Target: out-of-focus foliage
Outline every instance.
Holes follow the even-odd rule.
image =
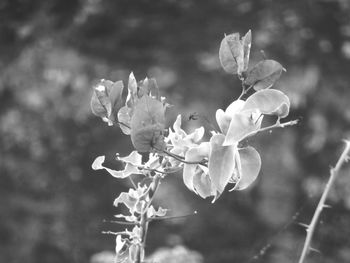
[[[166,263],[199,263],[203,262],[203,257],[197,252],[189,250],[182,246],[175,246],[175,247],[171,249],[167,248],[160,248],[155,251],[147,260],[151,262]]]
[[[156,77],[158,85],[176,107],[172,116],[197,112],[199,120],[186,120],[182,125],[189,129],[203,125],[215,125],[215,120],[205,116],[214,116],[214,109],[225,108],[240,92],[240,84],[221,71],[218,52],[223,33],[254,31],[252,57],[258,56],[261,48],[268,59],[277,59],[287,70],[276,85],[291,98],[291,116],[302,119],[300,126],[264,134],[249,142],[262,153],[261,177],[251,191],[225,194],[212,206],[191,194],[183,187],[180,176],[171,177],[162,185],[157,201],[178,216],[198,210],[198,215],[184,219],[170,220],[150,224],[148,242],[150,251],[165,245],[171,246],[182,244],[201,253],[205,262],[294,262],[298,255],[305,232],[296,222],[308,222],[328,173],[329,165],[334,163],[340,150],[340,140],[350,133],[350,87],[350,3],[346,0],[270,1],[262,0],[178,1],[46,0],[2,0],[0,7],[0,262],[50,263],[57,262],[87,262],[94,253],[114,247],[113,237],[101,235],[100,230],[123,228],[101,221],[116,213],[111,204],[117,194],[128,187],[127,183],[117,183],[102,170],[100,174],[90,169],[93,158],[104,153],[109,167],[119,169],[113,159],[117,150],[123,156],[130,151],[131,145],[118,129],[108,128],[89,112],[92,87],[101,78],[126,80],[132,68],[137,78]],[[309,262],[350,262],[349,178],[346,170],[330,200],[333,207],[325,212],[316,234],[313,247],[320,249],[323,254],[311,254]],[[301,212],[295,223],[285,226],[297,211]],[[270,244],[269,249],[259,255],[260,249]],[[279,235],[273,234],[282,229]]]

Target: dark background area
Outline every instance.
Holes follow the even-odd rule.
[[[110,219],[120,211],[112,206],[114,198],[129,187],[127,180],[116,180],[103,171],[91,171],[91,164],[96,156],[107,155],[109,167],[119,167],[113,160],[116,152],[126,156],[132,149],[130,141],[117,127],[108,127],[90,112],[91,87],[100,78],[126,81],[131,70],[139,80],[147,76],[156,77],[161,91],[174,106],[169,115],[169,125],[178,112],[185,117],[195,112],[207,117],[213,124],[216,109],[225,107],[240,94],[240,83],[221,69],[218,58],[219,44],[225,33],[238,32],[242,34],[251,29],[253,34],[251,65],[262,59],[261,49],[268,58],[279,60],[287,70],[275,86],[290,96],[292,105],[291,119],[300,117],[301,123],[296,126],[259,135],[249,141],[261,154],[263,162],[259,180],[245,192],[226,192],[214,205],[186,190],[180,174],[169,176],[161,186],[156,202],[171,209],[173,215],[187,214],[197,210],[199,214],[182,219],[161,221],[151,224],[148,239],[148,254],[158,248],[181,244],[202,254],[205,263],[224,262],[297,262],[306,232],[297,222],[309,222],[328,176],[330,166],[334,164],[342,149],[341,139],[350,137],[350,0],[282,0],[278,1],[258,0],[179,1],[173,0],[154,1],[106,0],[0,0],[0,262],[51,263],[87,263],[92,255],[104,250],[114,250],[114,237],[101,234],[102,230],[120,230],[120,226],[104,223],[102,219]],[[329,199],[332,208],[324,211],[312,244],[321,253],[311,253],[306,262],[350,262],[350,168],[345,166]],[[184,121],[184,126],[189,130],[208,123],[199,121]]]

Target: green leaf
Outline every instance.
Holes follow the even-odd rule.
[[[130,127],[131,119],[131,109],[126,106],[123,106],[118,112],[118,119],[119,125],[123,133],[127,135],[130,135],[131,131]]]
[[[102,118],[107,118],[111,115],[112,107],[110,99],[108,95],[108,91],[107,87],[113,84],[111,83],[113,82],[109,81],[101,80],[93,89],[94,91],[91,100],[91,109],[93,113],[94,114]]]
[[[210,178],[217,191],[220,193],[222,193],[230,179],[233,173],[235,165],[234,158],[234,146],[223,146],[223,142],[225,141],[225,136],[221,134],[216,134],[211,137],[210,142],[210,148],[211,148],[208,165]]]
[[[114,125],[113,124],[117,117],[117,114],[122,105],[122,97],[123,85],[122,81],[118,81],[114,83],[108,80],[102,80],[94,87],[94,91],[91,100],[91,109],[94,114],[100,117],[110,125]]]
[[[219,57],[221,64],[223,68],[227,73],[234,74],[238,74],[240,75],[248,69],[249,59],[251,44],[251,31],[249,30],[241,40],[239,33],[235,33],[225,36],[221,43],[219,53]]]
[[[243,190],[250,186],[256,179],[258,176],[259,172],[261,168],[261,159],[259,154],[254,148],[249,146],[250,147],[243,148],[238,150],[239,157],[240,161],[238,169],[238,176],[240,177],[237,184],[236,184],[234,188],[230,190]]]
[[[165,146],[163,134],[164,129],[165,117],[164,118],[165,110],[164,105],[159,101],[148,96],[144,96],[140,99],[139,99],[134,109],[134,113],[131,118],[131,139],[134,146],[137,151],[142,152],[148,152],[154,150],[163,150]]]
[[[264,60],[256,64],[249,72],[248,70],[247,76],[244,82],[245,86],[252,86],[256,90],[266,89],[271,87],[279,78],[281,74],[283,69],[282,65],[278,62],[273,60]]]
[[[255,93],[248,98],[242,110],[252,110],[257,109],[263,114],[272,115],[276,115],[281,118],[286,117],[289,113],[290,103],[289,98],[282,92],[277,90],[271,89],[266,90],[262,90]]]
[[[132,71],[129,76],[128,85],[128,94],[126,100],[126,106],[131,107],[133,106],[136,101],[135,102],[137,95],[137,82],[135,77]]]
[[[242,39],[243,49],[244,58],[243,56],[243,68],[240,68],[239,66],[238,73],[239,74],[240,74],[247,71],[248,69],[249,64],[249,60],[251,44],[252,37],[251,35],[251,31],[250,29]]]
[[[233,115],[231,119],[230,125],[227,132],[224,143],[223,144],[224,146],[235,145],[250,133],[259,129],[261,124],[261,119],[260,121],[255,118],[254,111],[243,111]]]
[[[158,86],[155,79],[154,78],[150,78],[150,79],[146,77],[143,81],[140,81],[139,85],[138,94],[138,98],[140,98],[144,95],[147,95],[160,101],[160,94]]]
[[[232,33],[234,34],[226,35],[221,42],[220,48],[219,51],[219,56],[220,62],[224,70],[228,73],[233,74],[237,74],[238,68],[238,64],[242,64],[243,62],[243,56],[244,56],[243,52],[243,47],[241,42],[239,33]]]
[[[113,83],[109,92],[109,96],[112,107],[111,117],[112,121],[118,120],[117,119],[119,109],[122,107],[123,100],[122,99],[122,94],[124,86],[122,81],[118,81]]]

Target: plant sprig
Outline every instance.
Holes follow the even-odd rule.
[[[331,188],[338,176],[341,168],[345,162],[349,161],[350,155],[350,140],[344,140],[345,147],[334,168],[331,168],[330,172],[330,176],[321,197],[313,215],[312,219],[309,225],[306,225],[306,230],[307,234],[305,240],[301,255],[298,262],[300,263],[304,262],[308,252],[311,250],[316,250],[311,247],[311,242],[320,216],[324,208],[328,207],[325,203]]]

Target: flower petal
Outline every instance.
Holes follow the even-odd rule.
[[[272,115],[276,115],[282,118],[286,117],[289,113],[290,102],[288,97],[281,91],[272,89],[262,90],[255,93],[248,98],[243,108],[243,110],[259,109],[262,114]]]
[[[261,166],[261,159],[259,154],[255,149],[255,148],[248,146],[250,147],[243,148],[238,150],[239,154],[240,162],[240,169],[238,169],[240,172],[240,178],[234,188],[229,191],[236,190],[243,190],[250,186],[256,179],[258,176]]]
[[[208,173],[205,172],[205,171],[198,167],[198,169],[201,171],[196,173],[193,179],[193,183],[195,187],[195,189],[199,196],[200,196],[203,198],[207,198],[207,197],[215,195],[216,191],[217,190],[213,189],[212,183]]]
[[[243,112],[237,113],[232,116],[232,119],[223,144],[225,146],[233,145],[237,143],[243,139],[246,136],[252,132],[253,132],[259,129],[261,122],[255,120],[254,115],[253,117],[253,112],[245,111]]]
[[[203,142],[198,146],[191,148],[186,152],[185,157],[185,161],[190,162],[199,162],[209,155],[210,147],[209,143],[207,142]],[[193,178],[196,172],[196,171],[198,164],[193,164],[185,163],[184,166],[183,172],[183,176],[184,184],[192,191],[196,192],[193,183]]]
[[[132,174],[139,174],[141,173],[138,168],[130,163],[127,163],[124,169],[125,170],[114,170],[106,167],[102,165],[105,160],[105,156],[98,156],[94,161],[92,165],[92,169],[97,170],[105,169],[108,172],[114,177],[119,178],[125,178],[131,175]]]
[[[226,134],[228,130],[230,124],[231,118],[230,116],[226,115],[224,111],[222,109],[218,109],[216,112],[216,120],[220,129],[222,133]]]
[[[226,108],[225,113],[229,115],[230,116],[234,115],[235,114],[240,112],[243,108],[245,104],[245,101],[241,100],[236,100],[234,101]]]
[[[235,146],[222,146],[225,139],[225,136],[221,134],[217,134],[212,136],[210,140],[211,152],[210,151],[209,161],[208,165],[210,178],[217,191],[221,194],[228,183],[232,175],[235,165],[234,156],[234,152]]]
[[[128,156],[122,157],[117,157],[117,159],[126,163],[129,163],[133,165],[138,166],[142,164],[142,155],[141,155],[136,151],[132,151]]]

